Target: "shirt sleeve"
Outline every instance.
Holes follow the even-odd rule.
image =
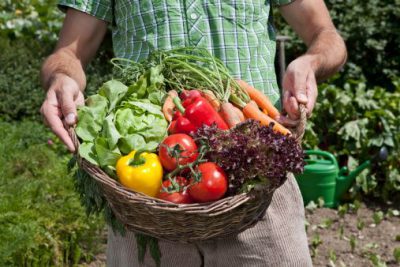
[[[271,0],[272,5],[277,6],[286,5],[291,3],[295,1],[296,0]]]
[[[68,8],[72,8],[83,12],[93,16],[97,18],[111,23],[113,20],[113,7],[112,0],[92,0],[94,1],[86,0],[58,0],[58,6],[60,10],[64,11]]]

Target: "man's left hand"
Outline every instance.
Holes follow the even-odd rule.
[[[317,85],[313,63],[316,59],[311,55],[305,55],[296,59],[289,64],[283,79],[283,107],[289,118],[281,117],[279,120],[284,124],[291,124],[290,120],[294,121],[299,119],[300,115],[299,108],[299,104],[304,104],[306,107],[307,115],[310,116],[314,107],[318,93]]]

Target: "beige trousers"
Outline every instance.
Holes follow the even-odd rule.
[[[275,267],[294,266],[305,267],[312,266],[305,229],[305,220],[303,203],[299,189],[294,177],[290,175],[285,183],[275,192],[271,203],[263,219],[258,222],[255,226],[235,236],[231,236],[223,239],[203,242],[193,245],[175,243],[163,241],[159,242],[162,255],[161,266],[181,267],[233,267],[240,266],[258,267],[271,266]],[[133,233],[127,233],[124,238],[110,230],[108,238],[107,255],[107,266],[114,267],[147,266],[154,266],[154,262],[147,252],[144,264],[140,265],[137,260],[136,240]]]

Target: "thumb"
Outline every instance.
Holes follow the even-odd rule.
[[[294,85],[294,89],[293,95],[299,103],[306,104],[307,104],[308,100],[307,94],[307,90],[305,80],[303,80],[305,81]]]
[[[76,105],[74,101],[74,95],[72,91],[73,90],[62,90],[59,95],[58,97],[60,104],[61,111],[67,125],[71,125],[75,124],[77,120],[77,116]]]

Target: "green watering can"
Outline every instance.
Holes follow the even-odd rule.
[[[306,158],[306,165],[302,174],[296,175],[296,179],[299,185],[305,205],[312,201],[317,202],[319,198],[323,198],[325,207],[333,208],[338,206],[341,198],[351,186],[357,176],[365,169],[371,166],[371,160],[367,160],[359,166],[353,171],[349,172],[348,168],[346,167],[339,168],[336,158],[329,152],[318,150],[305,150]],[[373,160],[386,160],[388,152],[386,148],[382,147],[377,156]],[[312,159],[310,159],[311,154],[317,157]]]

